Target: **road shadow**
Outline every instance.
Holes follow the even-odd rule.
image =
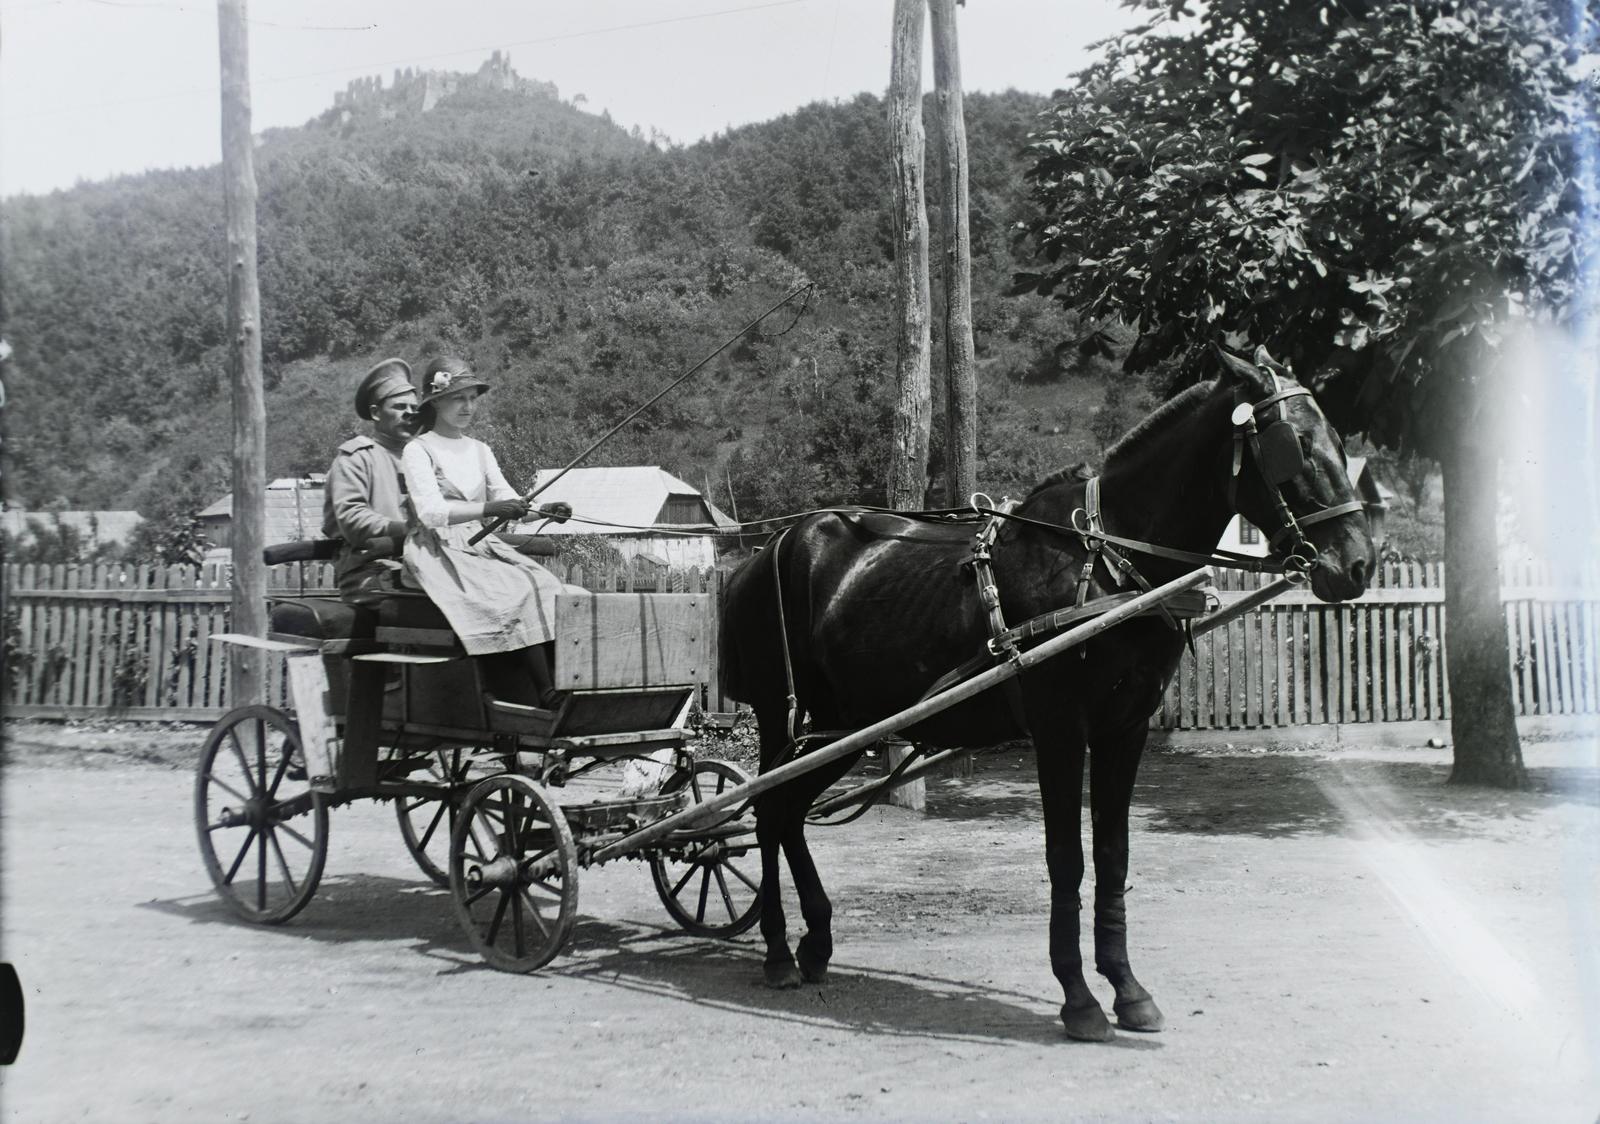
[[[1065,1039],[1051,996],[1053,980],[1036,996],[926,973],[890,971],[844,961],[834,963],[826,982],[780,992],[765,987],[762,975],[762,945],[753,934],[734,942],[701,938],[649,923],[580,917],[557,960],[527,977],[506,974],[495,982],[512,995],[520,984],[556,977],[619,989],[662,1000],[810,1027],[841,1029],[870,1036],[1055,1044]],[[445,894],[409,893],[430,886],[387,877],[357,874],[326,879],[304,911],[285,926],[256,926],[243,921],[212,894],[138,903],[143,907],[196,924],[219,924],[249,930],[255,938],[342,944],[405,941],[413,953],[433,963],[436,976],[490,971],[462,933]],[[1160,1049],[1158,1039],[1122,1034],[1112,1046],[1130,1050]]]
[[[1056,989],[1053,981],[1037,996],[925,973],[892,971],[836,960],[824,982],[781,991],[766,988],[762,976],[762,946],[756,939],[739,942],[715,941],[638,923],[584,921],[576,929],[571,954],[544,972],[668,1000],[803,1026],[839,1029],[873,1037],[900,1037],[947,1041],[997,1041],[1055,1045],[1066,1038],[1049,993]],[[1130,1050],[1160,1049],[1159,1039],[1122,1033],[1111,1045]]]
[[[1339,793],[1353,792],[1365,807],[1378,806],[1417,836],[1439,838],[1492,837],[1566,805],[1588,812],[1600,811],[1600,769],[1585,763],[1528,767],[1529,788],[1517,792],[1448,784],[1450,766],[1442,761],[1408,760],[1331,752],[1167,747],[1149,749],[1142,762],[1133,802],[1136,825],[1144,830],[1168,833],[1273,837],[1346,834],[1353,828]],[[935,777],[928,780],[928,819],[962,822],[993,817],[1041,818],[1032,750],[1018,747],[980,755],[972,778]],[[1087,825],[1088,791],[1084,796]]]

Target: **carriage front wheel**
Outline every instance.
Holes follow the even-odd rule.
[[[686,840],[670,840],[650,853],[649,860],[655,885],[666,910],[684,930],[700,936],[732,938],[748,930],[759,919],[759,862],[752,857],[755,845],[753,824],[735,808],[709,822],[689,829]],[[692,803],[698,804],[750,781],[749,775],[733,763],[706,758],[674,773],[661,787],[664,795],[689,787]]]
[[[419,868],[439,887],[449,888],[448,857],[453,830],[459,818],[459,808],[471,764],[460,749],[436,750],[428,766],[425,783],[436,786],[436,792],[420,795],[402,795],[396,799],[395,808],[402,839]]]
[[[456,913],[473,945],[490,965],[505,971],[530,972],[550,962],[562,948],[575,922],[579,872],[575,842],[563,812],[544,786],[520,774],[499,774],[476,785],[465,798],[452,833],[449,862],[449,882]]]
[[[195,787],[195,819],[202,859],[219,895],[238,915],[253,922],[273,924],[288,921],[312,899],[323,872],[328,844],[328,813],[322,794],[312,791],[297,726],[289,716],[274,707],[254,705],[233,709],[214,725],[201,752]]]

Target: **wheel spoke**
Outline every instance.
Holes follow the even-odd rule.
[[[493,891],[496,887],[491,883],[482,886],[476,891],[465,898],[463,904],[470,906],[481,900],[484,896]]]
[[[425,850],[449,806],[445,801],[440,801],[439,806],[428,826],[418,842],[418,850]]]
[[[720,865],[710,868],[716,879],[722,900],[730,920],[736,919],[738,915],[725,878]]]
[[[247,782],[252,781],[252,771],[247,759],[244,749],[238,738],[234,727],[228,727],[227,734],[234,754],[240,765],[244,776]]]
[[[267,871],[267,832],[263,831],[258,834],[258,875],[257,892],[258,910],[266,911]]]
[[[545,892],[558,900],[562,897],[563,892],[561,886],[553,884],[549,882],[537,879],[530,879],[530,886],[536,886]]]
[[[523,899],[534,921],[544,938],[548,940],[550,933],[549,927],[545,922],[537,905],[530,896],[524,894]]]
[[[753,892],[759,893],[759,883],[753,880],[730,861],[725,861],[721,864],[721,867],[731,872]]]
[[[696,913],[696,920],[703,923],[705,918],[709,895],[711,872],[709,868],[703,868]]]
[[[257,834],[257,828],[251,827],[241,848],[229,869],[222,879],[223,883],[231,883],[242,863],[247,856],[251,845]]]
[[[314,851],[315,847],[314,843],[299,832],[287,824],[279,821],[275,826],[279,830],[285,832],[308,849]]]
[[[258,783],[259,789],[266,789],[267,785],[266,750],[266,735],[265,722],[259,718],[255,720],[256,734],[256,742],[255,746],[257,762]]]
[[[677,898],[681,892],[699,868],[698,864],[691,862],[688,868],[681,879],[672,887],[671,896]]]
[[[514,889],[510,896],[512,905],[514,948],[516,957],[520,959],[526,955],[526,942],[523,923],[523,895]]]
[[[291,898],[298,893],[298,887],[290,871],[281,847],[276,838],[276,833],[269,829],[267,836],[271,842],[273,850],[284,879],[288,886]]]
[[[487,931],[485,943],[491,946],[495,944],[501,922],[503,918],[510,900],[510,895],[503,893],[496,908]]]
[[[291,743],[286,739],[283,747],[284,751],[278,765],[272,781],[267,791],[268,798],[274,797],[282,780],[286,774],[293,752]]]
[[[218,777],[213,772],[207,774],[206,778],[207,782],[221,788],[237,799],[243,802],[247,802],[250,798],[245,794],[240,792]]]

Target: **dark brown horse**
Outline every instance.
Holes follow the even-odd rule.
[[[941,675],[979,653],[990,633],[969,566],[974,530],[878,512],[844,510],[807,516],[733,574],[724,597],[721,639],[726,690],[753,707],[759,723],[763,771],[789,753],[790,682],[798,709],[817,731],[858,729],[914,704]],[[980,747],[1029,734],[1035,746],[1052,891],[1049,958],[1066,996],[1061,1016],[1071,1038],[1111,1038],[1111,1026],[1085,981],[1079,942],[1079,889],[1084,871],[1080,826],[1083,761],[1089,753],[1093,831],[1095,967],[1113,985],[1119,1026],[1159,1031],[1164,1018],[1128,963],[1125,909],[1129,805],[1151,715],[1180,659],[1183,635],[1162,618],[1141,616],[1036,667],[1020,677],[1020,715],[1004,690],[992,690],[925,720],[907,736],[926,745]],[[1346,471],[1342,444],[1308,392],[1258,352],[1259,366],[1225,355],[1224,373],[1169,400],[1109,450],[1100,480],[1102,528],[1110,534],[1192,552],[1211,552],[1235,511],[1310,559],[1310,588],[1325,602],[1353,598],[1365,590],[1374,548]],[[815,798],[855,762],[858,753],[825,765],[757,799],[766,982],[777,988],[823,978],[832,954],[831,908],[804,839],[805,815]],[[993,547],[993,570],[1008,625],[1072,604],[1087,550],[1081,537],[1019,521],[1005,521]],[[1085,501],[1085,480],[1061,472],[1039,484],[1017,510],[1022,516],[1068,529]],[[791,955],[779,893],[779,847],[787,857],[807,930]],[[1133,553],[1131,559],[1152,585],[1193,570],[1192,563]],[[1288,423],[1258,443],[1241,440],[1252,420]],[[1095,566],[1092,597],[1117,591],[1102,564]]]

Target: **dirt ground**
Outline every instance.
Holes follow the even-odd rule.
[[[308,909],[284,928],[249,928],[214,899],[191,834],[189,767],[202,736],[194,729],[10,723],[3,771],[3,956],[17,966],[27,997],[27,1033],[18,1062],[0,1075],[4,1121],[253,1120],[1286,1120],[1595,1121],[1600,1110],[1600,768],[1596,744],[1571,741],[1526,746],[1536,790],[1514,794],[1446,788],[1448,750],[1160,749],[1149,754],[1137,795],[1129,910],[1135,966],[1168,1015],[1167,1030],[1093,1046],[1065,1040],[1046,954],[1047,888],[1032,760],[1014,751],[985,757],[972,780],[931,783],[927,816],[880,808],[850,826],[813,832],[814,850],[835,902],[836,961],[830,982],[785,993],[762,988],[757,934],[724,944],[678,934],[639,863],[583,871],[579,923],[567,951],[539,974],[511,977],[482,967],[456,925],[447,898],[420,877],[401,844],[390,806],[365,804],[335,811],[327,877]]]

